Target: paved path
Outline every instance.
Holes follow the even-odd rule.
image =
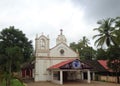
[[[82,83],[78,82],[80,83],[74,83],[68,82],[70,83],[65,83],[64,85],[60,85],[49,82],[31,82],[27,83],[27,86],[120,86],[120,84],[110,83],[105,82],[101,82],[93,81],[93,82],[89,84],[84,82]]]

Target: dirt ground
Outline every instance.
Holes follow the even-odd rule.
[[[93,81],[89,84],[85,82],[81,82],[77,83],[79,82],[75,83],[77,82],[72,82],[64,83],[64,85],[61,85],[55,84],[51,82],[30,82],[26,83],[27,85],[28,86],[120,86],[120,84],[113,83],[101,82]]]

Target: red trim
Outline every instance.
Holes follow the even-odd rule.
[[[66,61],[63,61],[50,67],[47,69],[59,69],[61,66],[65,66],[64,65],[69,63],[77,59],[70,59]]]

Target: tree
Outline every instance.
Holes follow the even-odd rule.
[[[76,51],[77,49],[80,56],[80,59],[85,60],[89,59],[89,60],[95,57],[94,54],[95,50],[87,44],[89,44],[89,38],[88,40],[85,36],[81,39],[79,39],[81,40],[77,43],[74,42],[70,43],[70,47],[74,50]]]
[[[96,59],[99,60],[107,60],[108,58],[107,53],[108,52],[101,48],[99,49],[97,49],[96,54]]]
[[[15,72],[19,70],[20,68],[20,64],[23,63],[29,59],[32,53],[33,49],[31,42],[32,44],[32,42],[27,39],[27,38],[23,32],[18,29],[15,29],[14,26],[11,26],[8,28],[3,29],[0,33],[0,68],[4,74],[6,81],[6,86],[10,86],[10,80],[12,76],[12,72]]]
[[[94,51],[95,52],[93,48],[88,46],[88,47],[81,48],[79,51],[80,55],[80,59],[83,60],[90,60],[95,59],[94,55]]]
[[[120,17],[116,17],[115,21],[115,25],[116,31],[115,29],[116,40],[115,40],[117,45],[120,45]]]
[[[80,45],[81,43],[83,47],[88,47],[88,44],[90,44],[89,41],[88,37],[87,39],[86,36],[82,36],[84,37],[80,40]]]
[[[120,47],[118,46],[112,46],[108,49],[108,53],[107,53],[109,58],[108,59],[108,63],[107,64],[109,68],[113,70],[113,72],[117,73],[116,74],[117,79],[117,83],[120,83],[119,77],[120,69]]]
[[[73,43],[70,43],[70,46],[75,52],[77,48],[78,50],[78,44],[75,43],[75,42],[71,42]]]
[[[96,30],[100,33],[98,34],[93,36],[93,40],[94,39],[97,37],[99,38],[95,41],[95,45],[99,46],[103,46],[105,44],[108,46],[115,44],[115,40],[114,42],[115,38],[114,34],[115,28],[114,29],[113,24],[115,20],[113,18],[110,18],[106,19],[105,21],[105,19],[98,21],[97,24],[101,25],[99,27],[94,29],[95,30]]]
[[[119,29],[120,29],[120,17],[116,17],[115,20],[115,27]]]
[[[22,57],[22,53],[19,47],[15,46],[16,47],[10,47],[6,48],[6,57],[5,55],[6,58],[1,57],[2,59],[1,60],[2,62],[4,58],[5,62],[2,64],[6,65],[1,67],[5,68],[3,69],[4,73],[3,76],[4,74],[3,78],[4,77],[6,81],[6,85],[10,85],[11,75],[12,77],[12,72],[14,72],[20,69],[20,66],[19,68],[21,61]]]
[[[109,18],[105,20],[106,19],[104,19],[98,22],[99,25],[101,25],[97,28],[93,30],[96,30],[100,33],[96,35],[92,38],[100,37],[95,41],[95,44],[97,44],[97,46],[101,46],[102,47],[106,42],[106,45],[109,47],[105,50],[107,51],[101,50],[97,51],[98,53],[97,58],[100,59],[99,55],[100,56],[101,56],[103,60],[105,56],[106,58],[107,56],[106,60],[107,58],[108,62],[107,64],[110,69],[114,71],[112,72],[115,72],[117,77],[117,81],[119,84],[119,74],[117,73],[120,73],[120,65],[119,67],[120,63],[120,53],[119,55],[120,47],[120,17],[115,18],[117,19]]]

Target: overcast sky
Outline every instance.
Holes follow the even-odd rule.
[[[50,43],[51,47],[55,45],[56,37],[59,35],[60,31],[59,31],[62,27],[63,31],[63,32],[67,39],[68,43],[68,44],[72,42],[78,42],[84,36],[91,40],[91,45],[93,45],[93,43],[92,38],[94,34],[98,34],[97,33],[93,31],[93,28],[97,27],[96,21],[110,17],[116,18],[114,17],[120,16],[120,0],[0,0],[0,31],[5,28],[11,26],[16,26],[14,27],[23,31],[29,39],[33,41],[33,46],[34,44],[34,40],[36,36],[36,34],[40,34],[39,35],[43,32],[45,35],[49,35],[50,39]]]

